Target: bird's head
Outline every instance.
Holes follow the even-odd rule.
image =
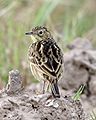
[[[26,35],[30,35],[32,39],[33,42],[35,42],[48,39],[48,38],[52,38],[51,34],[50,33],[47,29],[46,27],[40,27],[42,26],[38,27],[38,26],[34,28],[33,27],[32,31],[25,33]]]

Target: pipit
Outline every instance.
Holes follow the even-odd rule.
[[[39,26],[41,27],[37,27],[33,28],[31,32],[27,32],[26,35],[30,35],[32,39],[32,43],[29,48],[28,57],[30,64],[31,71],[33,75],[36,79],[43,80],[45,84],[48,80],[51,87],[52,96],[55,98],[60,98],[60,95],[58,87],[58,80],[59,80],[61,76],[63,71],[62,67],[63,61],[63,55],[60,48],[58,46],[53,38],[51,34],[47,29],[48,28],[41,26],[43,27]],[[43,91],[44,93],[44,88]],[[45,88],[45,85],[44,86]]]

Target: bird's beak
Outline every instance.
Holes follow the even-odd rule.
[[[25,35],[33,35],[33,34],[32,30],[31,32],[26,32]]]
[[[30,35],[31,39],[32,39],[33,43],[37,41],[37,39],[33,36],[35,35],[32,31],[30,32],[26,32],[25,35]]]

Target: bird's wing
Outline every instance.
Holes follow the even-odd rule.
[[[33,54],[33,58],[31,55],[30,59],[31,57],[30,61],[35,65],[39,66],[39,67],[44,73],[45,74],[48,76],[55,78],[59,78],[60,75],[62,71],[62,66],[61,68],[62,64],[62,54],[60,49],[54,41],[50,40],[46,41],[44,41],[38,42],[36,45],[35,43],[35,48],[33,48],[34,50],[32,54]]]

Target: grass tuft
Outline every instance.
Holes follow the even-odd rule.
[[[85,86],[83,85],[81,85],[77,92],[76,92],[74,96],[72,96],[72,99],[75,100],[80,100],[80,97],[84,90]]]
[[[91,116],[91,120],[96,120],[96,114],[93,110],[92,113],[89,115]]]

